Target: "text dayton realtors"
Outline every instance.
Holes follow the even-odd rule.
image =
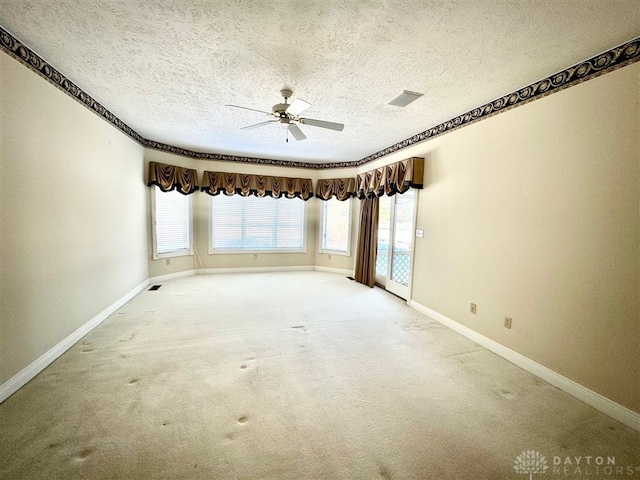
[[[616,465],[616,460],[615,456],[607,456],[606,458],[602,456],[569,456],[563,457],[557,456],[553,456],[553,474],[560,475],[575,475],[579,474],[596,475],[600,474],[609,475],[633,475],[636,469],[630,465],[625,467]]]

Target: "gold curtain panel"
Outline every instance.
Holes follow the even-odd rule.
[[[253,195],[259,197],[269,196],[275,198],[285,197],[290,198],[300,198],[305,201],[313,197],[313,189],[312,180],[307,178],[293,178],[246,174],[215,172],[204,171],[201,190],[211,195],[218,195],[222,193],[229,195],[239,194],[243,196]]]
[[[328,200],[334,196],[340,201],[344,201],[356,195],[356,191],[355,187],[356,183],[354,178],[337,178],[333,179],[321,179],[317,181],[316,188],[316,192],[315,196],[323,200]]]
[[[397,193],[404,193],[410,188],[416,188],[421,189],[423,184],[424,158],[412,157],[405,160],[378,168],[358,175],[356,179],[356,194],[359,199],[375,197],[379,197],[383,195],[391,196]]]
[[[159,187],[164,193],[175,189],[185,195],[191,194],[199,189],[196,170],[153,162],[150,162],[149,169],[148,186],[155,185]]]
[[[361,204],[359,236],[357,246],[356,260],[354,274],[354,280],[372,288],[375,284],[378,230],[379,210],[379,198],[375,196],[363,198]]]

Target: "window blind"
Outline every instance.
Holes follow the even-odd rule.
[[[304,200],[294,199],[232,195],[234,196],[219,195],[210,198],[211,206],[211,250],[216,251],[226,251],[230,250],[243,251],[303,251],[305,246],[304,240],[305,208]]]
[[[323,203],[323,219],[322,242],[322,250],[328,250],[340,252],[348,252],[349,248],[350,202],[351,201],[340,201],[336,198],[332,198]]]
[[[156,253],[159,255],[171,253],[189,252],[191,247],[190,209],[189,206],[190,197],[182,194],[176,191],[163,192],[156,185],[155,190],[155,229]]]

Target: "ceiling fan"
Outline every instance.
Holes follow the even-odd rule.
[[[307,138],[300,128],[298,127],[297,123],[339,131],[343,130],[344,124],[308,118],[303,118],[299,115],[309,108],[312,104],[300,99],[296,99],[290,104],[287,102],[292,95],[292,91],[288,89],[282,89],[280,92],[284,99],[284,103],[279,103],[274,105],[271,112],[235,105],[227,105],[225,106],[259,112],[274,117],[266,121],[242,127],[241,130],[251,129],[274,123],[278,123],[286,125],[289,131],[297,141],[303,140]]]

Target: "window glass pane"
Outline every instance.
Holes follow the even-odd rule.
[[[327,250],[343,252],[348,252],[349,243],[350,210],[351,204],[349,200],[344,201],[340,201],[335,198],[331,198],[330,200],[323,202],[323,226],[322,249]]]
[[[393,254],[391,270],[391,279],[396,282],[406,286],[408,285],[410,277],[411,246],[413,237],[413,220],[414,190],[410,188],[407,192],[395,196],[394,224],[393,225]]]
[[[233,195],[233,196],[219,195],[211,198],[211,246],[213,250],[304,250],[304,202],[299,199],[294,199],[263,197]]]
[[[377,249],[376,266],[376,274],[381,275],[386,277],[388,268],[388,257],[391,221],[391,197],[383,196],[379,198],[379,213]]]
[[[163,254],[172,253],[190,250],[190,240],[191,232],[190,225],[189,196],[183,195],[176,191],[166,192],[162,192],[156,185],[155,190],[155,220],[156,254]]]

